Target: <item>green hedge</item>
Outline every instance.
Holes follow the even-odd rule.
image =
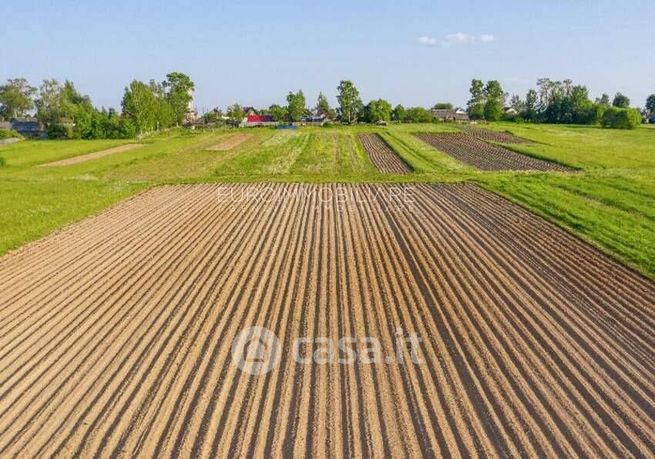
[[[12,130],[0,129],[0,139],[15,138],[22,138],[22,136],[16,132]]]
[[[624,129],[635,129],[642,123],[642,117],[640,113],[637,109],[629,108],[626,109],[622,108],[611,107],[604,113],[601,122],[602,126],[607,128]]]

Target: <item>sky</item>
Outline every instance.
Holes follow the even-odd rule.
[[[260,107],[283,102],[288,91],[302,89],[312,106],[320,90],[336,105],[336,87],[341,79],[353,80],[364,101],[383,97],[394,104],[430,106],[439,101],[465,106],[471,79],[499,79],[508,93],[524,95],[542,77],[571,80],[587,85],[592,97],[622,92],[630,97],[634,106],[643,106],[648,95],[655,92],[655,2],[651,0],[507,0],[503,1],[451,0],[335,0],[313,1],[267,0],[195,1],[115,0],[111,1],[23,0],[3,3],[0,24],[0,81],[21,76],[37,87],[44,78],[69,79],[98,106],[119,107],[125,86],[132,80],[162,80],[171,70],[187,73],[196,84],[195,104],[201,112],[235,103]]]

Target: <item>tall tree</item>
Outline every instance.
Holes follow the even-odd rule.
[[[25,116],[28,112],[34,108],[34,102],[33,98],[36,93],[37,89],[29,85],[26,79],[21,78],[9,79],[5,85],[0,86],[0,116],[9,119]]]
[[[655,94],[651,94],[647,99],[645,107],[649,114],[655,114]]]
[[[471,119],[478,120],[484,118],[485,96],[484,89],[484,84],[481,80],[473,79],[471,83],[470,91],[471,97],[467,104],[467,111]]]
[[[360,111],[363,105],[357,89],[351,81],[347,80],[342,80],[337,88],[338,92],[337,99],[339,103],[339,108],[341,120],[350,123],[357,120],[357,115]]]
[[[129,122],[132,128],[136,134],[140,134],[153,131],[157,128],[159,103],[155,94],[150,86],[138,80],[133,80],[126,89],[122,100],[122,114]]]
[[[324,96],[322,92],[319,93],[316,107],[315,111],[318,116],[325,116],[329,118],[332,118],[333,111],[329,104],[328,99]]]
[[[276,104],[274,104],[269,107],[268,111],[271,116],[273,116],[274,120],[279,122],[285,120],[287,113],[287,108]]]
[[[610,104],[610,99],[608,94],[604,93],[603,93],[601,97],[597,99],[596,98],[596,103],[600,105],[607,106],[611,105]]]
[[[395,106],[392,112],[392,120],[397,121],[401,122],[405,120],[406,111],[403,105],[399,104]]]
[[[526,95],[525,106],[524,105],[523,117],[528,121],[536,121],[538,118],[538,95],[536,90],[530,89]]]
[[[619,108],[629,108],[630,106],[630,99],[626,96],[619,92],[617,92],[613,100],[612,106]]]
[[[227,108],[227,116],[234,122],[238,124],[243,120],[245,116],[245,112],[240,105],[235,103]]]
[[[516,110],[517,114],[523,112],[525,106],[525,102],[523,101],[519,95],[516,94],[512,96],[510,100],[509,105],[512,109]]]
[[[366,107],[366,120],[371,123],[376,123],[382,121],[391,121],[392,108],[391,104],[387,101],[383,99],[379,99],[370,102]]]
[[[304,114],[306,109],[306,100],[303,92],[300,90],[296,93],[290,92],[287,96],[287,108],[289,121],[291,122],[300,120]]]
[[[162,84],[166,91],[167,97],[173,110],[175,120],[178,125],[185,121],[186,116],[190,109],[190,105],[193,99],[193,91],[195,87],[193,82],[188,75],[180,72],[173,72],[166,75],[166,79]]]
[[[37,110],[36,118],[47,127],[57,123],[64,116],[63,109],[63,85],[55,79],[45,79],[39,89],[39,95],[35,103]]]
[[[499,81],[495,80],[491,80],[487,84],[484,89],[485,102],[484,109],[484,118],[488,121],[497,121],[502,119],[504,111],[505,94]]]
[[[452,110],[454,108],[452,103],[448,103],[438,102],[440,103],[436,103],[433,107],[433,109],[437,110],[438,109]]]

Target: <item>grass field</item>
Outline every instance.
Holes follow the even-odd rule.
[[[34,166],[104,150],[131,141],[27,141],[0,147],[0,155],[7,164],[0,169],[0,254],[104,208],[130,195],[159,184],[214,182],[309,182],[313,183],[394,182],[400,183],[473,181],[528,207],[543,216],[566,227],[651,276],[655,276],[655,217],[652,204],[655,200],[655,130],[646,127],[633,131],[618,131],[587,127],[503,124],[489,126],[498,131],[510,131],[535,143],[506,145],[509,149],[581,169],[575,173],[482,172],[457,161],[419,140],[414,133],[456,131],[453,125],[408,125],[381,127],[304,128],[291,131],[256,129],[247,132],[252,136],[225,151],[211,151],[212,147],[227,142],[238,132],[229,129],[203,133],[174,131],[140,141],[143,147],[65,167],[43,168]],[[358,138],[361,133],[379,133],[413,170],[409,175],[381,174],[370,161]]]

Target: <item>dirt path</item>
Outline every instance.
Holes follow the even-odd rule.
[[[360,134],[359,138],[370,159],[378,170],[383,173],[406,174],[412,171],[411,167],[405,163],[391,147],[377,134]]]
[[[649,456],[655,448],[655,284],[616,263],[573,236],[497,196],[472,185],[355,186],[243,184],[162,187],[134,197],[100,215],[0,258],[0,453],[4,456],[138,455],[231,456],[329,455],[389,457],[394,455],[581,456]],[[279,362],[270,372],[253,375],[239,369],[232,358],[232,345],[239,332],[253,325],[267,327],[280,339]],[[377,339],[383,360],[367,364],[361,343],[350,347],[358,352],[356,362],[297,363],[293,347],[299,337],[337,342],[344,337]],[[414,332],[420,339],[417,364],[412,363],[408,347],[397,347]],[[321,346],[303,341],[300,354],[310,359]],[[347,361],[350,355],[336,348],[336,357]]]
[[[111,155],[132,150],[143,146],[143,144],[126,144],[104,150],[61,160],[39,165],[38,167],[61,167],[81,163]]]
[[[206,150],[215,151],[227,151],[235,148],[253,137],[253,134],[235,134],[208,148]]]

